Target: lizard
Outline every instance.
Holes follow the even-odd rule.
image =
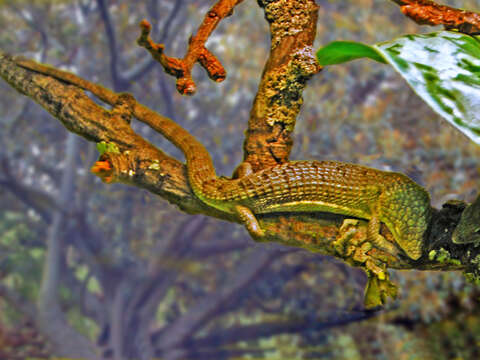
[[[411,260],[418,260],[423,254],[423,237],[428,228],[432,214],[429,195],[427,191],[408,177],[400,173],[384,171],[360,165],[335,161],[295,161],[287,162],[255,172],[245,162],[237,178],[217,177],[211,157],[205,147],[184,129],[169,118],[162,116],[139,103],[135,102],[132,114],[141,121],[146,116],[156,117],[155,125],[149,124],[182,151],[186,159],[187,178],[195,196],[207,205],[233,215],[240,221],[255,240],[262,241],[266,236],[257,219],[258,215],[282,212],[329,212],[368,220],[367,231],[367,240],[380,249],[394,255],[398,255],[397,245]],[[45,74],[93,93],[103,101],[113,105],[120,95],[104,87],[85,80],[71,73],[29,60],[18,56],[15,61],[19,66],[39,73]],[[396,244],[387,241],[380,233],[380,225],[383,221],[394,237]]]
[[[475,201],[467,206],[463,211],[461,215],[460,220],[454,230],[452,234],[452,239],[453,243],[460,244],[474,243],[476,245],[480,244],[480,195],[478,195]]]

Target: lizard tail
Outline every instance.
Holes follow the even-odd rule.
[[[206,148],[184,129],[173,121],[136,102],[133,111],[135,116],[139,121],[143,122],[164,136],[183,152],[187,163],[187,171],[190,184],[196,195],[200,197],[205,197],[204,186],[209,183],[212,184],[218,179],[216,175],[212,160]],[[45,64],[38,63],[22,57],[16,57],[15,62],[20,66],[39,73],[51,76],[57,79],[74,85],[90,92],[103,101],[113,106],[117,103],[120,94],[100,85],[85,80],[70,72],[61,70]]]
[[[205,193],[204,188],[207,183],[212,183],[218,180],[211,157],[205,147],[194,137],[183,128],[172,120],[157,113],[141,104],[136,103],[134,110],[135,117],[163,135],[168,140],[183,152],[186,160],[187,172],[190,184],[195,194],[199,197],[203,198]]]

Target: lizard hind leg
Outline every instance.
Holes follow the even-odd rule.
[[[261,228],[259,223],[252,211],[248,207],[240,205],[235,206],[235,210],[239,218],[246,228],[249,233],[255,241],[261,241],[265,236],[265,232]]]
[[[238,179],[249,175],[253,173],[253,170],[251,165],[249,162],[243,161],[245,162],[240,163],[234,171],[232,175],[233,180],[234,179]]]

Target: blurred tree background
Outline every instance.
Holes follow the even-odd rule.
[[[254,244],[243,227],[202,216],[190,216],[143,190],[119,184],[105,185],[88,172],[98,155],[94,145],[67,132],[60,123],[27,98],[0,81],[0,327],[0,359],[47,358],[51,356],[111,359],[386,359],[480,359],[479,289],[465,282],[461,274],[411,271],[391,273],[404,290],[398,299],[379,312],[364,312],[362,306],[365,274],[330,257],[270,244]],[[167,55],[183,56],[188,40],[213,2],[205,0],[4,0],[0,2],[0,47],[11,53],[20,54],[73,72],[118,91],[131,91],[140,102],[178,122],[203,142],[211,154],[219,174],[230,174],[242,158],[243,133],[269,46],[268,25],[255,1],[246,1],[236,8],[235,15],[222,22],[207,44],[228,70],[226,82],[213,84],[202,70],[196,67],[197,95],[183,98],[175,89],[174,81],[134,42],[139,34],[138,22],[145,17],[153,24],[153,40],[166,43]],[[435,207],[451,198],[471,201],[480,187],[480,148],[432,112],[388,66],[362,60],[326,69],[309,82],[296,131],[293,159],[334,159],[407,173],[429,190]],[[377,0],[316,0],[320,7],[316,47],[334,40],[354,40],[373,44],[406,33],[429,32],[405,18],[392,2]],[[136,123],[135,130],[179,158],[182,154],[155,132]],[[455,0],[444,4],[479,11],[480,0]],[[46,250],[47,239],[56,246]],[[60,264],[57,272],[51,264]]]

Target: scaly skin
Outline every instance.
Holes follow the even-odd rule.
[[[243,221],[254,237],[262,237],[261,230],[249,212],[259,214],[277,212],[305,212],[316,211],[329,212],[371,220],[369,226],[373,226],[380,221],[386,224],[398,244],[409,257],[416,260],[422,255],[423,235],[428,226],[431,215],[430,198],[425,190],[403,174],[378,170],[358,165],[333,161],[300,161],[290,162],[247,175],[238,179],[228,180],[215,178],[203,182],[193,173],[190,177],[195,194],[204,202],[220,210],[232,213],[239,212],[247,218]],[[376,234],[369,234],[371,241],[381,247],[386,245],[378,236],[378,227]]]
[[[452,241],[457,244],[464,244],[469,243],[480,244],[480,194],[474,202],[466,207],[462,213],[460,220],[455,229],[452,235]]]
[[[237,216],[245,225],[250,234],[259,241],[265,235],[254,215],[276,212],[291,212],[318,211],[335,213],[369,220],[368,239],[372,244],[391,253],[396,253],[396,248],[379,234],[380,222],[384,223],[392,233],[397,244],[411,259],[417,260],[422,254],[424,233],[427,229],[431,216],[431,210],[429,196],[425,190],[403,174],[382,171],[358,165],[333,161],[307,161],[289,162],[254,173],[247,171],[237,179],[218,178],[211,159],[205,147],[181,127],[169,119],[158,115],[137,102],[133,111],[135,116],[140,120],[150,117],[149,125],[161,133],[182,151],[186,157],[189,182],[196,196],[205,203],[220,210]],[[88,90],[113,106],[118,95],[110,90],[82,79],[73,74],[23,59],[16,59],[18,65],[40,73],[46,74]]]

